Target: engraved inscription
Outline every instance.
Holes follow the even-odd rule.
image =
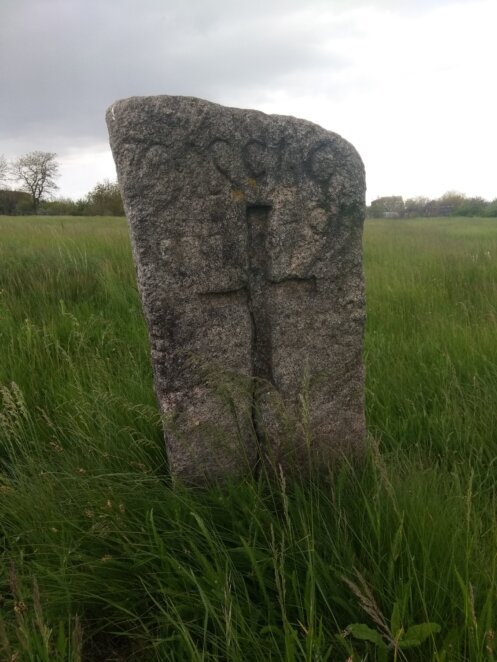
[[[214,164],[218,171],[225,176],[228,180],[232,181],[231,175],[232,157],[232,147],[228,141],[217,137],[209,146],[209,150]]]
[[[322,184],[328,184],[336,169],[334,149],[332,142],[322,142],[315,146],[310,152],[307,161],[307,169],[310,176],[316,181]]]
[[[266,174],[267,172],[267,146],[264,142],[257,140],[251,140],[242,148],[242,157],[245,165],[250,175],[256,179]]]
[[[214,164],[218,171],[233,183],[241,181],[245,179],[240,177],[242,169],[249,180],[258,180],[270,174],[278,181],[289,176],[295,182],[297,170],[294,162],[295,154],[292,154],[292,161],[286,168],[285,165],[288,157],[287,153],[289,146],[286,140],[282,138],[273,144],[268,144],[262,140],[254,138],[243,145],[239,152],[232,146],[230,142],[222,138],[216,138],[209,144],[209,150]],[[317,144],[305,155],[300,152],[300,158],[304,165],[304,170],[309,177],[321,185],[327,185],[335,173],[337,156],[335,152],[335,147],[332,141],[324,141]],[[239,173],[237,177],[233,176],[235,172]]]

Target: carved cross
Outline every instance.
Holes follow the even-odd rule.
[[[271,204],[253,204],[247,206],[246,217],[248,253],[248,262],[247,283],[240,288],[211,292],[202,292],[202,296],[210,297],[245,294],[252,324],[252,376],[257,379],[273,383],[271,328],[271,316],[268,306],[267,292],[269,288],[280,286],[290,282],[302,283],[308,291],[316,291],[316,278],[312,276],[308,278],[303,278],[291,276],[277,281],[270,278],[270,256],[267,249],[267,232],[271,208]]]

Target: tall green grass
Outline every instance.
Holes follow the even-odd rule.
[[[369,321],[366,338],[367,398],[370,456],[362,468],[345,465],[327,480],[250,480],[206,490],[170,489],[151,374],[145,328],[136,289],[126,225],[124,219],[0,218],[0,660],[98,660],[438,660],[493,660],[497,602],[495,578],[497,545],[496,506],[497,304],[497,224],[493,219],[369,221],[364,236]]]

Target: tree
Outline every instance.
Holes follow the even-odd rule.
[[[0,190],[0,214],[13,215],[27,213],[31,210],[31,197],[27,192],[8,190]]]
[[[3,155],[0,155],[0,184],[4,182],[7,179],[8,167],[7,161]]]
[[[465,198],[463,202],[452,211],[452,215],[456,216],[460,216],[473,217],[483,216],[485,211],[489,205],[489,203],[481,197],[472,197],[470,198]]]
[[[30,194],[34,211],[37,212],[39,207],[40,201],[46,196],[50,196],[58,187],[55,180],[58,175],[58,170],[59,166],[56,160],[56,154],[54,153],[39,151],[33,151],[19,158],[12,163],[11,170],[13,177],[21,183],[21,188]]]
[[[371,203],[370,210],[370,215],[374,218],[389,218],[402,217],[404,214],[404,202],[402,196],[389,196],[378,198]]]
[[[117,183],[104,180],[103,182],[97,183],[93,189],[88,193],[86,201],[86,213],[90,215],[115,216],[124,216],[124,211],[123,204],[119,187]]]
[[[488,202],[487,206],[482,215],[486,217],[497,217],[497,198],[492,201]]]
[[[86,211],[86,202],[83,200],[77,200],[75,201],[69,198],[56,198],[49,201],[42,201],[39,208],[38,213],[48,215],[62,215],[66,216],[70,215],[77,216],[84,215]]]
[[[405,202],[405,215],[409,217],[418,217],[425,216],[426,212],[427,206],[430,202],[428,198],[420,196],[415,197],[407,199]]]
[[[438,210],[437,215],[443,216],[454,215],[458,209],[465,203],[466,199],[466,195],[457,191],[447,191],[437,202],[438,206]]]

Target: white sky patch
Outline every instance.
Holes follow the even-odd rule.
[[[372,9],[355,10],[347,14],[355,28],[350,34],[323,44],[323,49],[348,55],[349,65],[339,72],[330,71],[328,81],[334,81],[339,91],[334,95],[328,94],[326,77],[320,75],[310,80],[309,93],[292,97],[283,90],[275,90],[261,106],[266,112],[294,112],[341,134],[358,148],[366,164],[369,200],[382,195],[401,194],[407,197],[418,195],[438,197],[451,188],[490,199],[497,197],[497,123],[495,117],[497,102],[497,87],[494,82],[497,59],[494,33],[497,22],[497,2],[489,1],[440,7],[420,16],[404,16]],[[328,15],[319,20],[332,25],[335,17]]]
[[[116,178],[116,171],[111,152],[106,144],[102,144],[86,149],[80,149],[59,158],[60,165],[59,196],[69,197],[75,199],[83,198],[89,191],[93,189],[96,183],[107,179],[113,182]]]

